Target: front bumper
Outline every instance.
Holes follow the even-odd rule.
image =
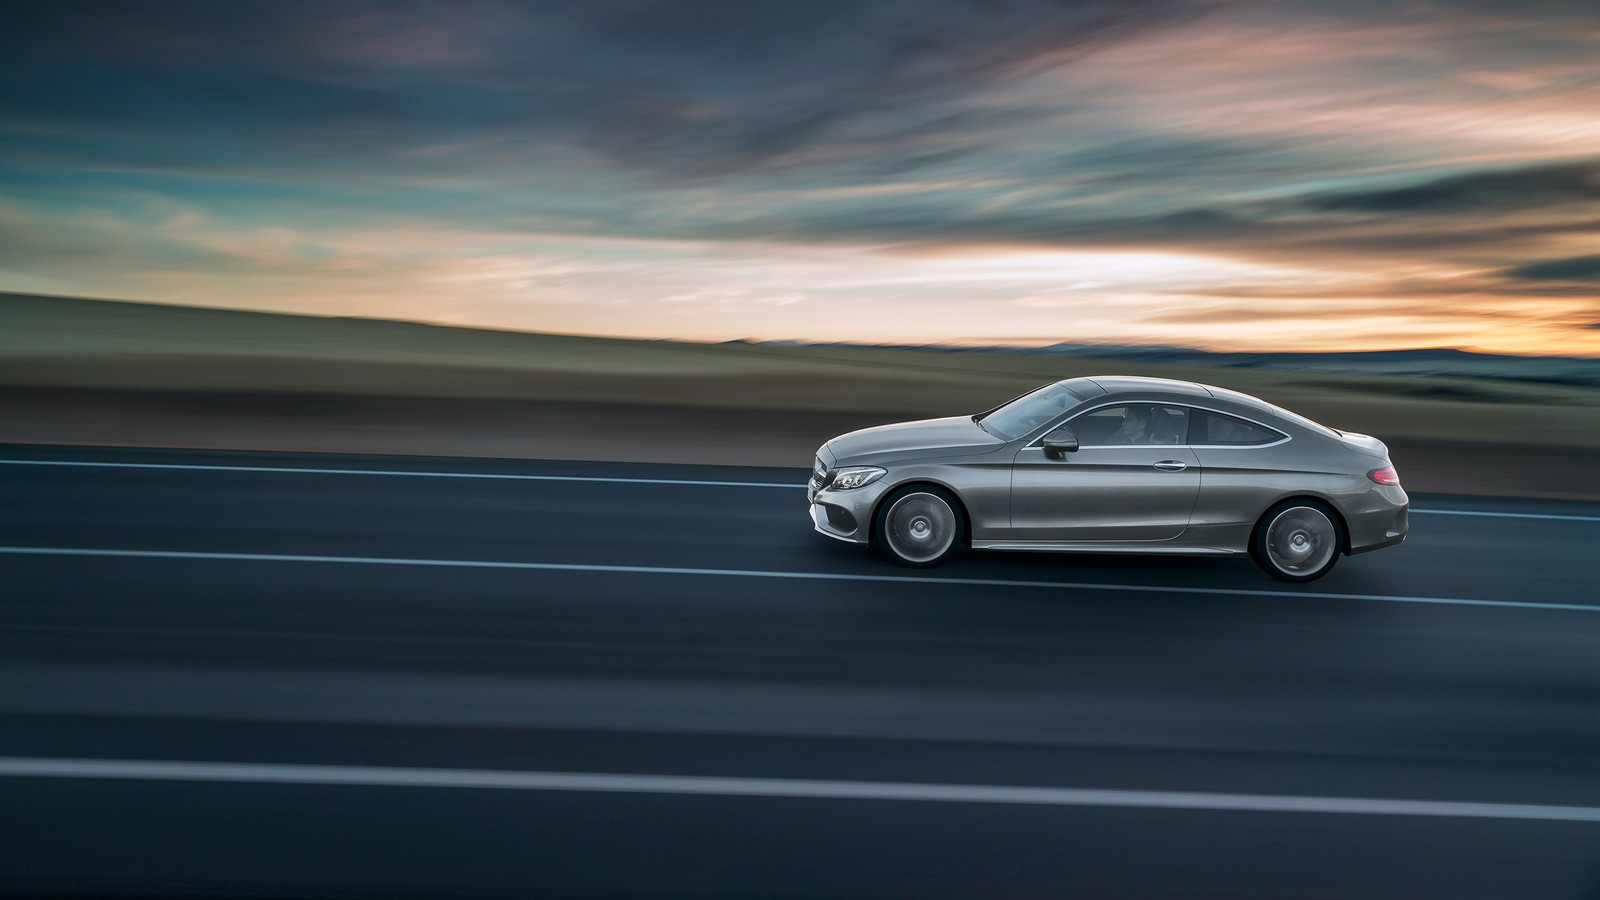
[[[829,537],[850,543],[867,544],[870,539],[872,517],[877,502],[883,495],[886,489],[880,481],[858,488],[841,491],[817,488],[815,480],[808,487],[809,511],[815,530]]]

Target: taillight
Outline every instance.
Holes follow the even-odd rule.
[[[1368,478],[1375,483],[1382,485],[1399,485],[1400,481],[1397,472],[1393,466],[1386,466],[1386,467],[1375,469],[1368,473]]]

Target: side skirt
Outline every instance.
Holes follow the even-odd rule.
[[[1164,542],[1133,543],[1129,542],[1034,541],[975,540],[970,545],[975,549],[1054,552],[1074,552],[1103,554],[1118,553],[1160,555],[1172,555],[1233,556],[1246,554],[1245,550],[1216,547],[1175,545]]]

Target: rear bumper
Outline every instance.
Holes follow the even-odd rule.
[[[1397,545],[1405,541],[1409,532],[1409,499],[1399,486],[1379,486],[1362,494],[1359,503],[1344,511],[1349,531],[1349,554],[1354,555]]]
[[[1355,555],[1397,545],[1405,541],[1407,536],[1404,532],[1399,534],[1387,537],[1380,542],[1358,546],[1352,545],[1349,555]]]

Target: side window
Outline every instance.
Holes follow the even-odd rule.
[[[1195,426],[1189,442],[1196,444],[1249,446],[1267,444],[1280,440],[1285,436],[1278,432],[1235,417],[1209,411],[1197,410],[1195,414]]]
[[[1113,442],[1113,438],[1117,433],[1128,409],[1125,405],[1099,409],[1075,417],[1068,423],[1083,447],[1104,446]]]
[[[1076,417],[1068,423],[1077,436],[1081,447],[1099,446],[1173,444],[1185,443],[1189,424],[1188,409],[1156,404],[1128,404],[1099,409]]]

